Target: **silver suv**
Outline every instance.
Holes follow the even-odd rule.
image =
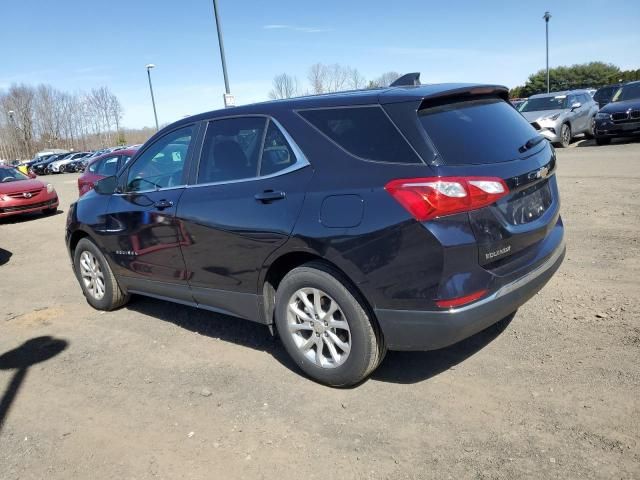
[[[567,147],[574,136],[583,133],[589,138],[593,137],[594,118],[598,110],[598,105],[586,90],[570,90],[572,91],[555,92],[530,96],[518,109],[528,122],[552,143],[558,146]]]

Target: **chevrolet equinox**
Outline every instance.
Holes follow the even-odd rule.
[[[510,315],[544,286],[561,264],[565,253],[554,149],[508,102],[508,89],[492,85],[444,84],[392,87],[288,99],[210,112],[179,120],[156,133],[116,175],[98,181],[95,190],[83,195],[69,210],[65,237],[76,277],[88,302],[97,309],[111,310],[124,305],[133,293],[185,304],[269,325],[299,367],[314,380],[333,386],[350,386],[367,377],[390,350],[434,350],[459,342]]]

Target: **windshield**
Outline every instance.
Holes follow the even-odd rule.
[[[563,109],[567,108],[567,95],[558,95],[556,96],[547,96],[543,97],[529,98],[524,104],[520,106],[519,111],[524,112],[538,111]]]
[[[4,183],[13,181],[22,180],[26,180],[29,178],[23,174],[15,168],[0,168],[0,182]]]
[[[603,87],[601,88],[595,93],[594,98],[597,101],[606,101],[610,100],[613,94],[614,94],[618,87],[610,86],[608,87]]]
[[[622,86],[618,90],[613,97],[611,101],[615,102],[636,99],[640,98],[640,82],[636,82]]]

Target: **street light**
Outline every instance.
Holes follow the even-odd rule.
[[[150,72],[151,69],[155,68],[155,64],[147,64],[145,67],[147,71],[149,85],[153,108],[156,128],[157,132],[159,128],[157,115],[154,95],[152,85],[151,79]]]
[[[226,63],[224,51],[224,46],[220,20],[219,18],[217,0],[213,0],[214,13],[219,44],[219,46],[225,86],[225,93],[223,97],[225,107],[230,107],[235,106],[235,99],[233,95],[231,95],[230,90],[226,66]]]
[[[549,11],[546,11],[543,17],[545,21],[546,33],[546,73],[547,93],[551,92],[550,91],[549,70],[549,47],[548,30],[548,26],[551,15]]]

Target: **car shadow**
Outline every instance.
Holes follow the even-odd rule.
[[[171,323],[181,328],[212,338],[239,345],[268,353],[284,366],[297,373],[301,374],[278,339],[271,335],[266,325],[259,323],[236,318],[231,316],[193,307],[147,297],[134,295],[125,308],[146,315]]]
[[[298,375],[306,377],[291,359],[279,340],[270,334],[265,325],[205,310],[141,296],[134,296],[125,308],[146,315],[171,323],[188,330],[206,336],[268,353],[281,364]],[[417,383],[433,377],[460,363],[479,351],[500,335],[508,327],[516,312],[483,331],[456,344],[439,350],[424,352],[388,352],[386,357],[370,378],[377,381],[401,384]]]
[[[420,382],[433,377],[457,365],[478,352],[498,337],[509,325],[515,316],[516,312],[508,316],[484,330],[468,338],[448,347],[437,350],[422,352],[412,352],[390,351],[378,369],[372,374],[371,378],[378,381],[393,383],[408,384]]]
[[[0,355],[0,370],[16,370],[5,391],[0,399],[0,433],[10,409],[27,375],[29,368],[34,365],[48,360],[59,354],[69,346],[66,340],[58,339],[48,336],[42,336],[28,340],[18,347]]]
[[[64,210],[59,209],[53,213],[46,214],[39,212],[19,214],[14,215],[6,217],[0,218],[0,225],[4,224],[6,225],[11,224],[24,223],[32,221],[43,218],[46,218],[63,214]]]
[[[639,137],[616,137],[618,138],[613,138],[610,144],[601,146],[597,145],[595,139],[587,139],[580,142],[575,146],[579,148],[586,147],[596,147],[601,148],[613,145],[620,145],[624,144],[637,143],[640,139]]]
[[[13,253],[9,251],[2,248],[0,248],[0,266],[4,265],[4,264],[8,263]]]

